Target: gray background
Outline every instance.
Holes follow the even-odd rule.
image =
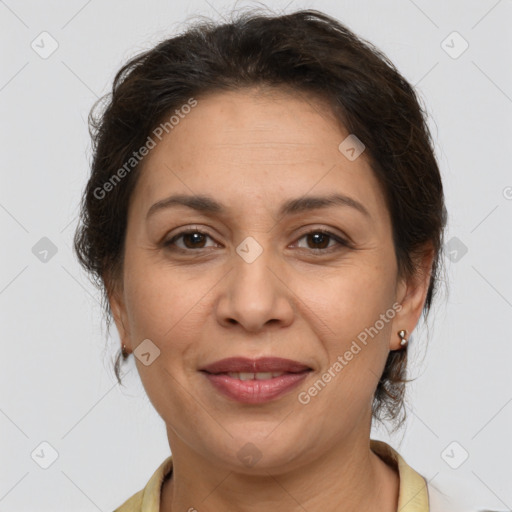
[[[0,362],[0,511],[111,511],[143,486],[169,452],[164,426],[145,395],[132,360],[126,367],[125,388],[118,387],[112,368],[112,358],[119,345],[116,331],[107,344],[98,294],[76,262],[71,249],[80,196],[88,175],[90,148],[86,120],[94,99],[108,91],[116,71],[128,58],[180,30],[189,14],[204,14],[219,19],[235,4],[227,2],[199,0],[187,3],[83,0],[41,2],[0,0],[0,32],[2,60],[0,75],[1,161],[0,222],[2,237],[0,292],[2,347]],[[512,176],[510,162],[512,95],[511,40],[512,4],[511,0],[459,1],[300,1],[268,2],[273,9],[316,8],[332,15],[383,50],[420,93],[426,105],[445,184],[450,219],[446,239],[449,245],[446,280],[451,293],[440,296],[428,330],[420,325],[411,348],[411,374],[418,377],[408,391],[408,422],[406,432],[390,437],[385,430],[374,431],[372,437],[386,440],[401,452],[408,463],[440,487],[459,488],[475,508],[512,509],[511,430],[512,425],[511,344],[512,294]],[[40,466],[52,462],[52,449],[59,456],[46,470]],[[54,39],[59,47],[46,57]]]

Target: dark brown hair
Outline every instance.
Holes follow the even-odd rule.
[[[136,166],[102,198],[97,193],[146,141],[148,136],[162,121],[190,99],[221,91],[256,86],[287,88],[310,98],[324,99],[347,131],[354,134],[366,145],[365,153],[380,184],[391,216],[399,276],[412,276],[422,272],[417,258],[430,248],[434,254],[429,287],[423,311],[426,318],[438,286],[446,214],[442,183],[424,110],[415,91],[383,53],[335,19],[315,10],[303,10],[285,15],[249,12],[238,13],[227,23],[219,24],[209,20],[197,22],[180,35],[170,38],[129,60],[116,74],[111,92],[96,102],[89,116],[89,129],[93,144],[92,171],[81,202],[81,224],[75,233],[74,248],[81,264],[94,278],[94,283],[101,289],[108,331],[112,315],[106,291],[122,285],[122,273],[128,205],[140,172],[140,164]],[[390,351],[374,396],[372,411],[374,420],[390,419],[399,426],[405,419],[404,398],[407,350]],[[119,369],[120,357],[128,357],[119,351],[115,363],[115,373],[120,384]],[[96,107],[105,107],[96,115]]]

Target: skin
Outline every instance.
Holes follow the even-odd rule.
[[[172,477],[163,484],[160,511],[215,510],[266,511],[282,506],[288,511],[371,511],[397,511],[399,484],[398,473],[370,450],[371,402],[389,351],[401,349],[397,330],[412,331],[419,320],[427,291],[432,254],[420,262],[427,271],[423,277],[404,279],[398,276],[389,214],[380,187],[364,154],[351,162],[337,148],[348,134],[321,101],[280,90],[250,89],[199,97],[197,106],[144,158],[142,172],[129,207],[123,279],[108,295],[121,340],[131,352],[145,339],[151,339],[161,353],[148,367],[135,358],[140,377],[150,400],[166,424],[174,466]],[[197,369],[230,356],[278,356],[300,361],[314,369],[297,389],[276,400],[258,405],[240,404],[220,395]],[[307,405],[298,402],[298,393],[311,387],[351,345],[359,333],[372,325],[397,302],[402,308]],[[283,200],[310,195],[329,195],[336,192],[355,198],[368,210],[369,218],[350,206],[332,206],[279,218],[277,212]],[[146,220],[147,211],[154,203],[175,193],[209,195],[226,206],[226,213],[205,213],[183,206],[161,210]],[[249,264],[235,250],[248,235],[256,239],[264,252]],[[256,445],[262,458],[250,468],[236,454],[248,441]],[[351,246],[339,245],[334,238],[315,239],[304,234],[322,228],[351,241]],[[182,237],[167,247],[163,243],[189,227],[209,235],[202,238]]]

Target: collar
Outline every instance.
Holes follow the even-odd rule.
[[[415,471],[394,448],[382,441],[370,439],[370,446],[371,450],[387,463],[391,465],[398,470],[400,483],[398,507],[398,512],[429,512],[429,502],[427,484],[425,478]]]
[[[426,479],[408,465],[402,456],[393,448],[383,441],[370,439],[370,449],[386,462],[391,465],[398,471],[400,482],[398,508],[397,512],[429,512],[429,503]],[[171,455],[164,460],[153,474],[144,489],[137,493],[114,512],[159,512],[160,504],[160,494],[163,481],[171,475],[173,463]]]

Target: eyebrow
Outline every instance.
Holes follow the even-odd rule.
[[[358,201],[348,196],[341,194],[333,194],[326,196],[305,196],[298,198],[285,201],[281,206],[278,213],[279,216],[287,216],[312,210],[336,206],[340,206],[351,207],[371,219],[369,211]],[[180,194],[170,196],[157,202],[150,207],[145,218],[148,219],[157,212],[176,206],[184,206],[201,212],[213,214],[223,214],[227,213],[227,208],[211,197],[203,195],[187,195]]]

